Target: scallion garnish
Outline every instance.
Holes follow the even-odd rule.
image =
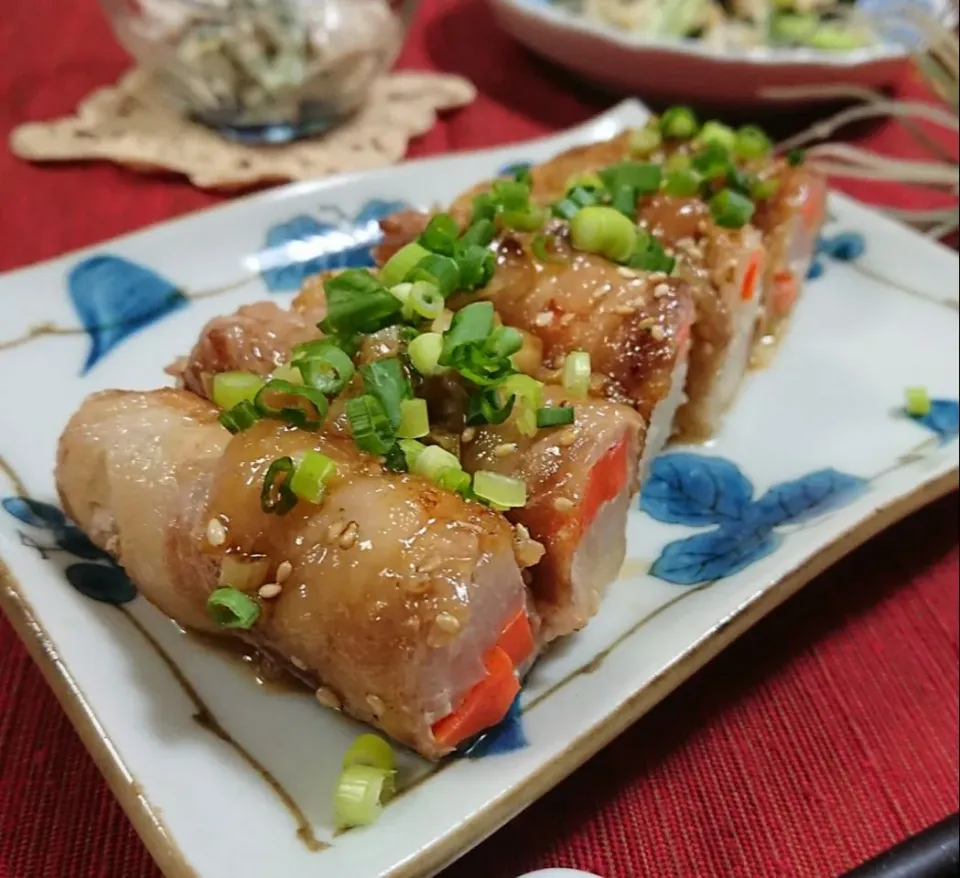
[[[756,159],[766,157],[772,150],[772,143],[764,131],[756,126],[749,125],[741,127],[736,133],[732,149],[737,158],[750,159]]]
[[[806,158],[806,150],[799,148],[789,150],[786,154],[785,158],[789,166],[793,167],[798,166],[803,164]]]
[[[265,383],[263,378],[255,373],[244,371],[229,371],[215,374],[212,383],[212,395],[214,403],[221,409],[228,410],[244,401],[252,402]]]
[[[501,181],[493,182],[491,193],[495,204],[501,211],[518,210],[525,209],[529,203],[531,190],[528,184],[515,181]]]
[[[349,383],[355,372],[355,367],[350,357],[334,344],[326,340],[308,342],[298,345],[293,349],[291,362],[299,370],[304,383],[328,396],[332,396],[341,392]]]
[[[704,145],[715,144],[728,151],[733,148],[737,140],[737,134],[732,128],[714,120],[710,120],[703,125],[696,137],[697,142]]]
[[[427,401],[421,398],[403,399],[400,404],[400,419],[396,434],[400,439],[417,439],[428,435],[430,431]]]
[[[430,282],[419,281],[411,285],[406,304],[410,313],[422,319],[434,320],[444,311],[444,298],[440,291]]]
[[[668,255],[660,241],[655,237],[646,232],[639,232],[635,249],[627,263],[629,267],[645,271],[669,274],[673,271],[676,263],[675,257]]]
[[[418,241],[420,245],[433,253],[448,256],[453,256],[460,230],[455,220],[447,214],[436,214],[431,218],[426,227],[419,237]]]
[[[404,246],[393,255],[380,270],[380,280],[385,287],[393,287],[401,283],[418,263],[425,257],[429,255],[429,251],[418,242],[414,241]]]
[[[502,475],[498,473],[481,470],[475,473],[473,477],[473,492],[479,498],[500,509],[506,509],[523,507],[527,501],[527,492],[526,485],[522,480]]]
[[[711,180],[724,176],[728,173],[731,166],[728,151],[717,143],[709,143],[703,150],[692,157],[689,165],[700,174],[704,179]]]
[[[496,229],[492,221],[487,219],[479,219],[471,224],[470,226],[460,239],[460,244],[464,246],[476,245],[482,247],[487,247],[493,240],[496,234]]]
[[[218,420],[231,434],[236,434],[248,428],[261,419],[261,415],[254,404],[244,399],[228,410],[220,413]]]
[[[573,351],[566,355],[563,365],[562,374],[562,382],[565,389],[571,396],[584,397],[588,396],[592,367],[589,353],[582,351]]]
[[[324,333],[346,339],[361,333],[369,334],[399,322],[403,305],[368,271],[361,269],[349,269],[326,280],[324,284],[327,310],[326,318],[319,324]]]
[[[255,399],[255,405],[262,416],[283,421],[302,429],[318,429],[324,421],[329,406],[326,396],[320,391],[313,388],[273,378],[258,393]],[[280,397],[280,404],[274,404],[271,400],[275,395]]]
[[[436,481],[437,487],[467,496],[471,487],[471,477],[467,472],[451,468],[441,472]]]
[[[408,470],[413,471],[416,462],[420,455],[427,447],[422,443],[415,440],[408,440],[400,439],[397,443],[398,448],[404,456],[406,465]]]
[[[667,109],[661,116],[659,126],[664,138],[678,140],[686,140],[695,136],[699,127],[697,119],[692,110],[683,106],[677,106]]]
[[[637,194],[635,190],[628,186],[620,186],[612,194],[610,201],[612,207],[632,221],[636,221],[637,205]]]
[[[749,222],[754,212],[754,204],[750,199],[730,189],[723,189],[711,198],[709,203],[712,217],[717,224],[726,228],[740,228]]]
[[[922,387],[911,387],[906,389],[905,394],[905,410],[908,415],[912,417],[923,417],[929,414],[932,409],[932,401],[927,390]]]
[[[531,243],[531,249],[535,257],[541,262],[562,264],[568,262],[567,258],[556,251],[557,241],[555,237],[542,234],[535,236]]]
[[[336,827],[340,829],[370,825],[378,819],[382,811],[383,802],[393,795],[395,788],[394,772],[362,764],[354,764],[344,769],[338,780],[334,801],[334,815]]]
[[[247,595],[235,588],[228,586],[216,588],[208,597],[206,606],[209,614],[216,624],[224,628],[249,630],[256,622],[260,614],[260,608],[258,603]]]
[[[675,196],[689,196],[697,193],[703,180],[700,174],[691,168],[670,171],[665,178],[663,188],[666,193]]]
[[[472,201],[472,214],[471,223],[475,224],[483,220],[492,221],[496,214],[497,210],[497,206],[492,194],[488,192],[485,192],[475,195]]]
[[[400,402],[412,396],[412,388],[399,360],[394,357],[380,360],[360,366],[359,371],[364,387],[365,393],[377,399],[395,431],[400,421]]]
[[[756,200],[765,200],[770,198],[777,193],[780,187],[780,180],[776,178],[770,178],[761,180],[754,180],[751,186],[750,193],[751,197]]]
[[[291,457],[285,456],[274,460],[267,469],[261,489],[260,501],[262,511],[270,514],[283,515],[290,511],[297,503],[297,497],[291,489],[290,482],[295,472],[295,465]]]
[[[601,187],[588,187],[581,184],[568,189],[565,197],[567,198],[580,208],[599,203],[603,200],[603,184],[598,175],[597,180]]]
[[[492,278],[495,270],[495,254],[485,246],[478,244],[468,244],[460,248],[457,259],[460,272],[460,284],[462,289],[472,291],[486,286]]]
[[[515,395],[529,404],[534,410],[542,406],[543,394],[543,383],[526,374],[516,374],[507,378],[500,387],[504,393]]]
[[[608,190],[615,195],[617,191],[625,187],[632,189],[635,194],[648,194],[656,192],[659,188],[662,176],[661,165],[653,163],[624,162],[610,166],[600,171],[600,175]]]
[[[515,181],[528,185],[532,185],[532,173],[529,165],[519,165],[514,168],[512,176]]]
[[[431,445],[423,448],[416,457],[411,466],[411,471],[436,483],[441,474],[449,470],[460,471],[462,467],[458,458],[438,445]]]
[[[459,288],[461,282],[460,271],[457,261],[450,257],[436,254],[428,254],[410,271],[405,279],[409,282],[425,281],[434,285],[445,298]]]
[[[637,158],[646,158],[658,150],[662,144],[662,136],[660,130],[656,127],[649,125],[632,131],[629,138],[628,147],[630,154]]]
[[[547,218],[545,210],[537,205],[527,204],[523,208],[515,209],[505,209],[499,215],[500,221],[505,228],[517,231],[528,232],[537,231],[542,228]]]
[[[634,223],[618,211],[611,207],[596,205],[583,208],[575,215],[570,224],[571,240],[574,247],[579,250],[602,255],[615,262],[626,262],[630,257],[636,244],[637,232]]]
[[[477,425],[488,424],[497,425],[503,423],[509,416],[513,409],[516,398],[515,394],[504,395],[499,387],[488,387],[471,394],[467,403],[465,417],[467,425]]]
[[[334,462],[328,456],[316,451],[308,451],[297,465],[294,473],[289,482],[290,488],[297,497],[310,503],[318,505],[323,501],[327,485],[337,472]]]
[[[508,326],[500,326],[495,328],[488,338],[484,345],[485,352],[496,358],[508,358],[519,351],[523,344],[523,335],[519,330]]]
[[[551,406],[538,409],[536,413],[536,422],[538,427],[545,428],[574,424],[575,416],[574,408],[569,406]]]
[[[345,409],[355,444],[362,450],[375,455],[387,455],[396,443],[395,429],[379,400],[370,393],[347,399]]]
[[[582,207],[567,197],[554,202],[551,206],[551,212],[557,217],[569,221],[580,211]]]
[[[444,342],[443,336],[439,333],[433,332],[428,332],[419,335],[409,343],[407,353],[411,363],[418,373],[426,377],[437,374],[442,370],[438,363],[443,350]]]
[[[449,329],[444,335],[444,346],[439,361],[440,365],[450,365],[455,353],[459,348],[484,342],[493,331],[495,311],[494,305],[489,301],[471,303],[454,314]]]
[[[396,769],[395,757],[391,745],[378,736],[371,734],[364,734],[357,738],[344,755],[342,767],[347,768],[353,765],[362,765],[389,771]]]

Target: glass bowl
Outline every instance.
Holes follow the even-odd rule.
[[[100,0],[121,43],[140,65],[148,69],[184,113],[232,138],[247,142],[278,143],[326,130],[348,116],[363,102],[374,79],[388,68],[399,51],[403,27],[386,0]]]

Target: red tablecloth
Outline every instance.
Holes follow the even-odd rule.
[[[958,505],[956,493],[892,528],[818,579],[550,794],[449,870],[445,878],[511,878],[526,870],[553,865],[583,868],[609,878],[721,878],[835,875],[958,808]],[[5,620],[0,617],[0,878],[140,878],[159,874],[39,674]],[[416,156],[520,140],[581,122],[614,101],[531,57],[497,31],[481,0],[425,0],[400,62],[403,66],[449,70],[469,76],[481,90],[477,103],[441,124],[412,147]],[[0,270],[44,259],[217,201],[176,179],[145,178],[107,165],[30,167],[1,152],[0,157]],[[98,13],[96,0],[3,0],[0,29],[0,131],[5,138],[14,123],[68,112],[93,86],[113,80],[126,64]],[[860,136],[888,150],[908,152],[907,137],[884,127]],[[896,197],[901,205],[921,203],[918,196],[860,185],[855,195]]]

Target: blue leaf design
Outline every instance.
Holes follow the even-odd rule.
[[[824,267],[822,262],[820,259],[814,258],[810,263],[807,272],[806,279],[813,280],[822,276],[824,272]]]
[[[514,701],[504,719],[495,727],[477,737],[461,750],[461,755],[473,759],[510,752],[527,747],[528,743],[523,730],[521,713],[518,696]]]
[[[98,601],[118,605],[132,601],[137,595],[136,588],[121,567],[82,562],[67,567],[66,576],[71,585],[85,596]]]
[[[532,164],[529,162],[516,162],[507,165],[501,168],[498,174],[501,177],[513,177],[519,172],[530,169]]]
[[[382,237],[378,219],[407,207],[402,201],[371,200],[363,207],[352,221],[332,210],[336,222],[326,222],[309,215],[298,215],[283,223],[273,226],[268,230],[263,251],[260,252],[261,274],[270,292],[287,292],[299,290],[306,278],[322,272],[336,269],[368,267],[374,264],[372,249]]]
[[[672,542],[665,547],[650,569],[651,575],[671,583],[681,585],[694,585],[726,577],[736,573],[773,552],[781,542],[781,537],[769,529],[748,527],[739,524],[723,525],[708,532]]]
[[[866,248],[866,242],[864,237],[861,233],[853,231],[839,233],[831,238],[823,239],[822,250],[838,261],[852,261],[862,256]]]
[[[798,479],[772,486],[749,510],[749,520],[753,525],[771,528],[787,524],[797,524],[808,521],[827,512],[848,504],[866,490],[867,482],[862,478],[832,469],[824,469],[806,475]]]
[[[2,500],[2,506],[4,510],[22,522],[34,527],[55,530],[63,528],[66,524],[66,520],[62,511],[53,505],[22,497],[7,497]]]
[[[68,524],[56,532],[55,539],[58,547],[64,551],[77,557],[87,560],[105,560],[113,563],[109,555],[91,542],[89,538],[78,528],[72,524]]]
[[[85,329],[91,338],[91,347],[81,373],[86,374],[102,357],[129,336],[175,310],[186,305],[188,300],[172,283],[149,269],[118,256],[101,255],[82,260],[70,271],[67,281],[69,295]]]
[[[960,431],[960,407],[957,400],[941,399],[931,400],[931,409],[928,414],[921,416],[912,416],[915,421],[937,434],[943,444],[957,436]]]
[[[658,521],[696,526],[701,526],[741,520],[752,498],[754,488],[737,466],[725,459],[690,453],[675,453],[657,457],[652,464],[650,475],[642,489],[640,508]]]

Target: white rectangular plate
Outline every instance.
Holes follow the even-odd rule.
[[[957,484],[958,261],[956,255],[839,196],[831,196],[827,246],[772,367],[751,375],[722,434],[706,447],[673,448],[656,463],[645,506],[630,514],[628,562],[595,621],[540,662],[525,687],[521,712],[494,737],[485,757],[454,759],[436,769],[405,753],[402,760],[404,792],[372,828],[333,836],[331,797],[341,755],[361,727],[319,707],[310,695],[263,688],[236,662],[199,644],[139,598],[118,608],[80,593],[123,587],[122,574],[91,549],[57,511],[51,470],[59,431],[85,394],[105,387],[152,388],[164,382],[163,367],[188,350],[206,319],[267,296],[286,302],[305,274],[330,265],[362,264],[377,233],[375,216],[400,204],[438,204],[509,164],[542,160],[571,145],[606,138],[647,115],[631,101],[577,130],[530,144],[414,163],[375,173],[280,188],[0,278],[0,367],[4,404],[0,413],[0,542],[3,604],[155,857],[169,876],[323,878],[429,875],[469,848],[570,772],[754,622],[855,545]],[[901,413],[904,388],[925,386],[938,402],[922,423]]]

